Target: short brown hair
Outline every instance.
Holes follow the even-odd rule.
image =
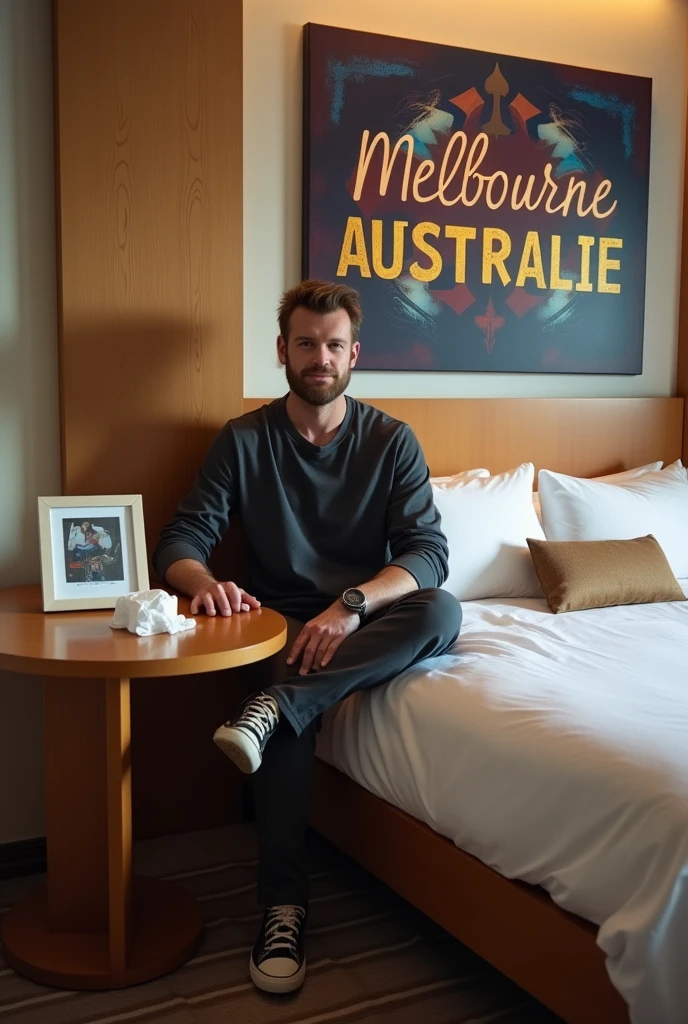
[[[298,307],[304,307],[312,312],[324,314],[343,309],[348,313],[351,324],[352,340],[358,341],[362,319],[362,313],[358,293],[351,287],[341,284],[315,279],[308,279],[283,294],[278,309],[278,318],[280,334],[287,341],[291,314]]]

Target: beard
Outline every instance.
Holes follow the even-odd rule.
[[[315,406],[323,406],[332,402],[344,392],[349,384],[351,376],[351,367],[341,374],[330,371],[321,371],[331,373],[328,381],[317,381],[311,375],[320,372],[317,368],[312,367],[308,370],[298,373],[293,369],[287,355],[285,367],[287,380],[290,388],[299,398],[308,404]]]

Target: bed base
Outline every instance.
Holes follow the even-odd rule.
[[[316,773],[310,821],[313,828],[370,872],[570,1024],[629,1024],[627,1005],[609,981],[602,953],[595,943],[596,928],[588,922],[559,908],[542,888],[508,880],[419,821],[364,789],[332,766],[316,758]]]

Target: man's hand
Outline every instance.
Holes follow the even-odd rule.
[[[342,642],[359,628],[360,620],[358,613],[350,611],[338,600],[322,613],[306,623],[296,640],[287,659],[288,666],[295,663],[301,655],[302,660],[299,675],[305,675],[312,669],[316,671],[326,666]]]
[[[214,616],[218,611],[221,615],[226,616],[259,608],[261,602],[231,581],[222,582],[209,578],[200,585],[192,599],[190,607],[191,616],[203,611],[210,616]]]

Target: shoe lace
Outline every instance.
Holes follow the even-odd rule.
[[[305,909],[299,906],[282,905],[268,908],[266,917],[264,955],[272,953],[278,949],[284,949],[292,954],[296,954],[299,934],[305,915]]]
[[[268,732],[272,730],[279,720],[276,703],[273,698],[267,695],[258,695],[247,704],[241,714],[238,725],[245,724],[251,726],[261,741]]]

